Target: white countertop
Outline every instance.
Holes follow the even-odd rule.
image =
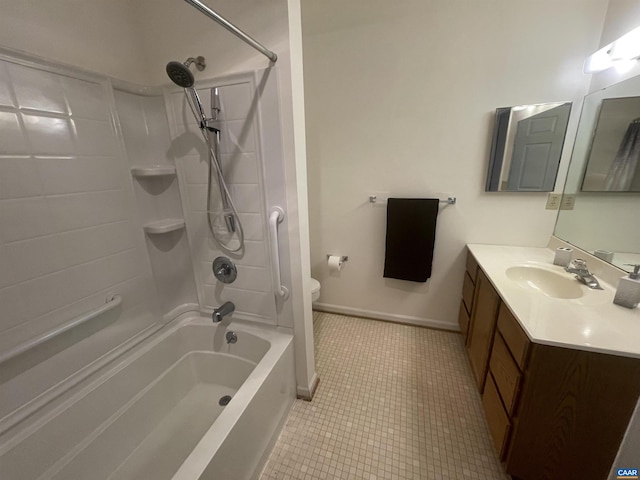
[[[470,244],[469,249],[506,304],[517,319],[532,341],[547,345],[567,347],[640,358],[640,308],[630,309],[619,306],[612,303],[616,289],[596,275],[604,290],[593,290],[575,280],[585,292],[581,298],[573,299],[561,299],[550,297],[520,285],[507,276],[506,271],[509,267],[521,265],[537,266],[573,278],[561,267],[553,265],[554,252],[547,248],[505,246]]]

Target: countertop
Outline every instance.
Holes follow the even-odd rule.
[[[508,277],[506,271],[509,267],[521,265],[536,266],[557,272],[570,278],[574,276],[565,272],[563,267],[553,265],[554,252],[547,248],[469,244],[468,248],[503,300],[517,319],[531,340],[537,343],[619,355],[640,358],[640,308],[628,309],[612,303],[616,288],[596,275],[604,290],[593,290],[575,280],[580,287],[585,290],[583,297],[576,299],[560,299],[551,297],[522,286]]]

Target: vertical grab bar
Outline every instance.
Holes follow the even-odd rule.
[[[283,221],[285,215],[283,210],[280,206],[276,206],[271,209],[269,217],[269,231],[271,248],[272,270],[272,277],[276,295],[285,300],[289,297],[289,292],[287,288],[281,284],[281,279],[278,238],[278,224]]]

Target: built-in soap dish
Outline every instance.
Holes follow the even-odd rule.
[[[144,231],[148,234],[164,234],[168,233],[185,228],[185,221],[182,219],[170,218],[172,219],[166,219],[158,220],[144,224],[143,227]]]
[[[161,166],[157,165],[155,166],[135,166],[131,168],[132,175],[137,178],[146,177],[152,177],[171,176],[176,175],[176,166]]]

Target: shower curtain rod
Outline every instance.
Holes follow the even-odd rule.
[[[267,57],[274,63],[277,61],[277,55],[272,51],[268,49],[221,16],[198,0],[184,0],[188,3],[235,35]]]

